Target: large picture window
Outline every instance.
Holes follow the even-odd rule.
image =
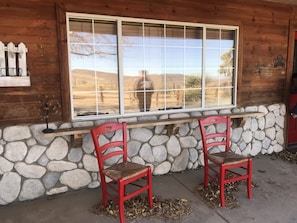
[[[67,20],[71,106],[73,119],[88,119],[94,117],[126,116],[165,113],[231,107],[235,106],[236,102],[237,52],[238,27],[203,24],[199,24],[115,17],[111,17],[71,13],[67,13]]]

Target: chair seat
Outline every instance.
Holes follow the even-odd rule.
[[[121,178],[124,180],[131,178],[147,171],[147,166],[146,166],[139,164],[126,161],[118,164],[116,164],[108,168],[107,168],[103,171],[105,175],[115,181]]]
[[[217,164],[221,164],[223,163],[226,165],[230,165],[243,162],[248,161],[248,157],[238,154],[232,151],[227,151],[229,152],[222,152],[210,154],[208,154],[208,158],[213,162]]]

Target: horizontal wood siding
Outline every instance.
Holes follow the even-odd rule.
[[[24,42],[28,48],[27,61],[28,72],[30,76],[31,86],[27,87],[6,87],[0,88],[0,123],[3,125],[10,125],[22,123],[37,123],[44,122],[43,117],[43,112],[41,108],[41,99],[43,95],[50,96],[60,103],[61,102],[60,77],[57,41],[56,21],[55,10],[55,5],[53,1],[4,1],[0,2],[0,12],[1,16],[0,25],[0,40],[5,43],[12,42],[17,43]],[[52,114],[51,120],[61,120],[61,115]]]
[[[73,0],[44,0],[40,1],[32,0],[5,0],[0,2],[0,41],[5,43],[12,42],[16,43],[24,42],[28,48],[27,59],[27,65],[30,76],[31,86],[27,87],[0,87],[0,124],[7,125],[25,123],[44,123],[41,105],[45,97],[50,97],[58,106],[58,111],[51,115],[49,121],[66,121],[70,119],[69,100],[68,69],[66,49],[65,11],[132,17],[178,21],[234,25],[240,25],[240,45],[238,87],[238,106],[278,103],[286,102],[287,67],[274,67],[274,59],[281,54],[287,64],[289,25],[290,19],[296,19],[297,6],[288,5],[256,0],[230,0],[226,1],[216,0],[112,0],[102,0],[98,1],[90,0],[79,1]]]

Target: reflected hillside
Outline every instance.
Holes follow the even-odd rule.
[[[72,71],[72,84],[73,90],[78,91],[85,90],[83,91],[95,89],[95,71],[89,70],[77,69]],[[98,86],[102,86],[106,90],[108,89],[113,90],[118,89],[118,81],[117,74],[97,71],[96,73]],[[171,74],[166,76],[167,80],[167,89],[175,89],[183,86],[184,80],[184,74]],[[154,74],[150,74],[149,77],[154,84],[154,89],[159,90],[163,89],[164,85],[164,75]],[[134,90],[134,84],[138,78],[138,76],[124,76],[124,90]]]
[[[90,111],[94,111],[97,105],[96,102],[96,95],[100,97],[100,109],[104,113],[117,113],[119,106],[119,91],[117,74],[104,72],[96,72],[96,80],[95,77],[95,71],[89,70],[81,70],[77,69],[72,71],[72,82],[73,98],[75,101],[75,110],[79,111],[83,108],[89,108]],[[186,108],[197,108],[201,107],[202,90],[201,89],[201,79],[194,76],[185,76],[182,74],[171,74],[167,75],[151,74],[149,76],[154,85],[154,93],[152,97],[152,103],[151,110],[157,110],[165,108],[179,107]],[[206,87],[204,92],[205,98],[205,105],[206,107],[230,104],[232,99],[232,76],[227,76],[221,75],[214,78],[206,77],[205,82]],[[138,110],[137,101],[135,98],[135,83],[137,82],[138,76],[124,76],[124,92],[125,110],[128,111],[134,112]],[[166,86],[166,91],[164,91],[164,86]],[[97,89],[95,84],[97,80]]]

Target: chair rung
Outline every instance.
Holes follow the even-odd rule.
[[[225,183],[236,182],[234,181],[239,181],[243,180],[248,179],[249,176],[248,175],[244,175],[242,176],[233,178],[227,179],[224,180]]]
[[[214,168],[212,166],[208,166],[209,170],[212,170],[215,174],[219,174],[219,171],[218,171]]]
[[[133,197],[149,189],[149,185],[148,185],[144,187],[143,187],[124,196],[124,201],[125,201],[132,198]]]
[[[108,192],[109,191],[106,191],[107,197],[111,198],[113,201],[117,203],[118,201],[118,197],[116,197]]]
[[[127,185],[131,185],[137,187],[142,187],[145,186],[140,184],[134,183],[130,183]]]
[[[115,182],[109,182],[108,184],[107,182],[107,187],[111,189],[116,192],[118,192],[118,189],[112,184],[115,184]]]
[[[242,174],[232,170],[226,170],[226,172],[237,175],[238,176],[242,176],[247,174]]]

